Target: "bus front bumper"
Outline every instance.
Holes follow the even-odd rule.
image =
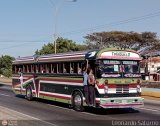
[[[100,98],[100,99],[99,103],[100,102],[99,106],[103,108],[134,108],[143,107],[144,105],[144,98],[138,97],[120,97],[116,98]]]

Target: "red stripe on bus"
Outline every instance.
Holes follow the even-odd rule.
[[[104,84],[100,85],[97,85],[99,89],[104,89]]]
[[[106,85],[109,87],[107,88],[116,88],[116,85],[113,84],[109,85],[111,84]],[[104,89],[105,85],[103,84],[101,85],[97,85],[99,89]]]
[[[108,85],[108,88],[116,88],[116,85],[112,84],[113,85]]]
[[[100,100],[96,100],[95,99],[96,103],[100,103]]]
[[[137,88],[137,84],[129,84],[129,88]]]
[[[117,84],[108,84],[108,86],[107,84],[108,88],[116,88],[117,86]],[[129,88],[137,88],[137,84],[129,84]],[[104,84],[100,85],[97,85],[99,89],[104,89],[105,84],[104,86]]]
[[[51,94],[40,93],[39,95],[43,95],[46,96],[59,98],[68,100],[72,99],[68,97],[62,96]]]

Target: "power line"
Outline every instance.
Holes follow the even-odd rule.
[[[118,22],[114,22],[106,24],[93,27],[83,29],[67,32],[61,33],[61,35],[76,34],[85,32],[93,30],[101,29],[105,27],[110,27],[119,25],[128,23],[133,22],[140,21],[141,20],[148,19],[159,16],[160,15],[160,11],[157,12],[148,14],[141,16],[128,19],[119,21]]]
[[[148,14],[141,16],[128,19],[119,21],[118,22],[114,22],[106,24],[93,27],[82,29],[74,31],[67,32],[63,33],[61,33],[61,35],[76,34],[85,32],[93,30],[102,29],[100,28],[115,26],[128,23],[142,20],[148,19],[159,16],[160,15],[160,11],[157,12]],[[19,44],[12,46],[4,48],[1,49],[6,49],[22,46],[27,44],[31,44],[33,42],[37,42],[35,43],[42,42],[46,42],[44,41],[40,40],[42,41],[36,40],[32,41],[20,40],[21,41],[13,40],[0,40],[0,42],[24,42],[26,43]],[[49,1],[52,2],[51,0]],[[51,34],[50,36],[52,36]]]
[[[36,40],[31,41],[29,40],[0,40],[0,43],[16,43],[14,42],[18,43],[25,42],[30,43],[35,42],[33,43],[38,43],[47,42],[45,41],[44,41],[40,40],[42,41]]]
[[[4,50],[7,49],[19,47],[29,44],[29,43],[22,43],[23,44],[19,44],[11,46],[4,48],[0,48],[0,50]],[[34,44],[32,43],[30,43],[30,44]]]

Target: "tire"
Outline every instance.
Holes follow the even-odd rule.
[[[82,112],[83,110],[84,112],[83,102],[83,98],[81,93],[80,92],[76,92],[73,94],[72,105],[74,110]]]
[[[33,100],[32,91],[32,90],[30,86],[29,85],[26,89],[26,99],[30,101]]]

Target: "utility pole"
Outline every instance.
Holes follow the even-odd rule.
[[[54,8],[54,17],[55,21],[54,28],[54,36],[53,34],[54,38],[54,43],[53,41],[54,47],[54,51],[56,55],[57,51],[57,37],[58,39],[57,30],[58,16],[59,9],[60,7],[63,3],[63,2],[67,1],[65,2],[75,2],[78,0],[62,0],[58,5],[52,2],[54,1],[51,0],[50,1]]]

